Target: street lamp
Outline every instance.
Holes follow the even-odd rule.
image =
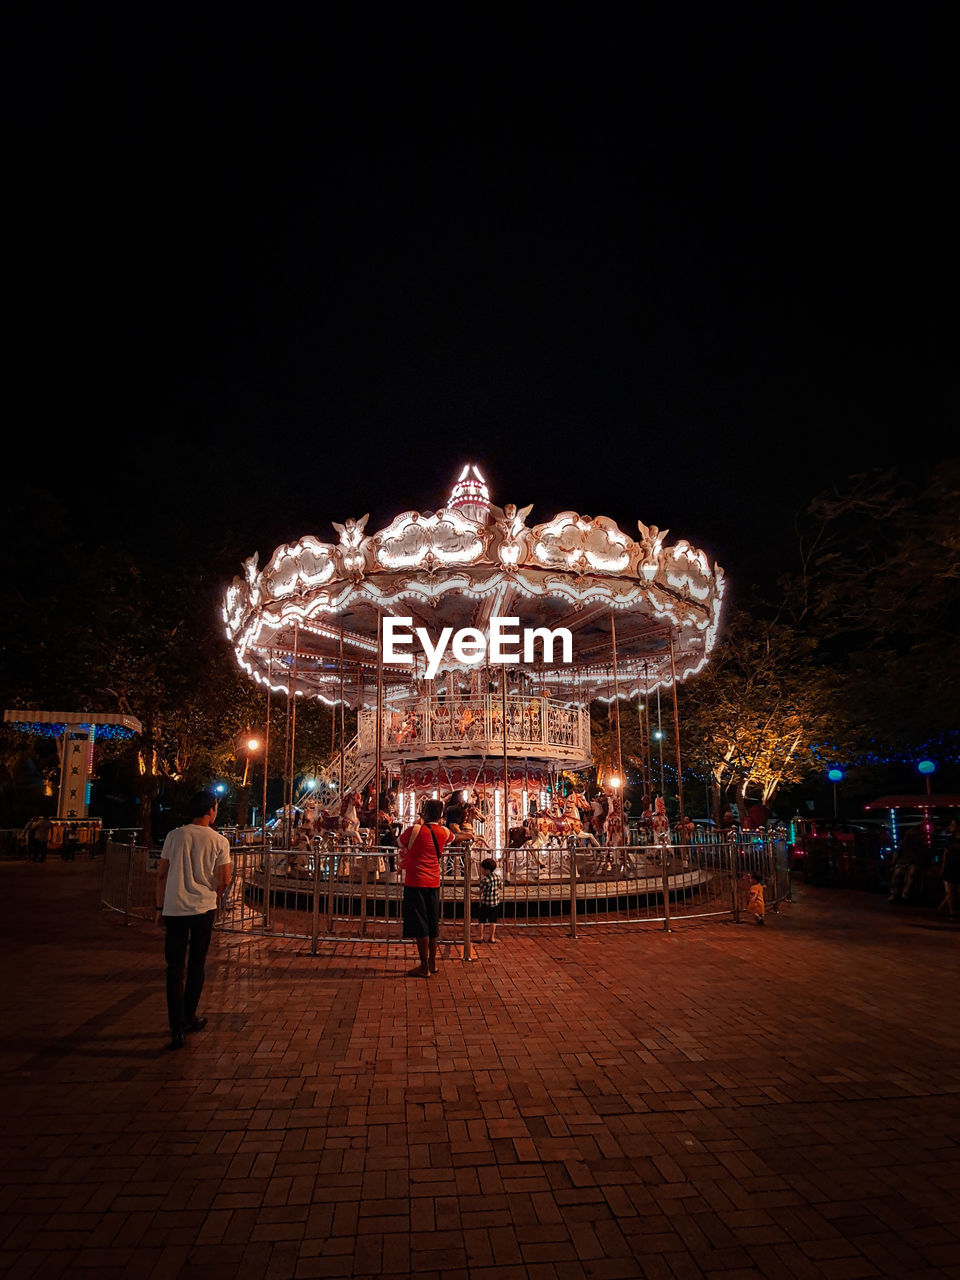
[[[827,778],[833,785],[834,807],[834,818],[836,821],[838,814],[838,784],[844,779],[844,772],[836,766],[827,771]]]
[[[924,776],[927,794],[931,795],[931,775],[936,771],[936,763],[928,759],[924,759],[919,762],[917,766],[918,771]]]
[[[242,754],[244,761],[244,768],[238,796],[236,820],[238,827],[244,828],[247,824],[249,801],[248,786],[251,757],[261,751],[263,744],[262,737],[248,726],[243,732],[237,735],[234,742],[234,756],[238,761]]]
[[[245,788],[247,786],[249,769],[250,755],[260,750],[261,744],[260,740],[256,736],[251,736],[244,742],[243,746],[245,750],[245,767],[241,787]]]

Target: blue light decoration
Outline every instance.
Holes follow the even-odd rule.
[[[835,767],[828,770],[827,775],[828,780],[833,783],[836,784],[842,781],[844,777],[844,772],[840,769]]]
[[[76,723],[72,722],[69,726],[63,723],[52,722],[35,722],[27,720],[19,721],[7,721],[21,731],[31,736],[38,737],[61,738],[67,730],[94,733],[97,740],[108,740],[125,741],[135,736],[135,731],[122,725]]]
[[[923,759],[917,764],[917,768],[920,773],[924,775],[930,775],[934,773],[936,769],[936,763],[928,759]]]
[[[949,730],[925,740],[894,749],[875,740],[872,748],[844,758],[845,767],[849,769],[856,766],[893,765],[915,764],[918,759],[950,765],[960,764],[960,730]],[[811,753],[814,759],[825,768],[841,757],[836,744],[825,742],[811,745]]]

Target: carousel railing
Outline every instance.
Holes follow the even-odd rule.
[[[430,746],[481,749],[504,744],[504,711],[502,699],[493,694],[481,697],[450,700],[423,698],[384,710],[381,719],[381,749],[387,751],[411,750]],[[506,739],[508,748],[536,755],[541,747],[578,756],[590,754],[590,717],[580,709],[552,699],[508,697],[506,701]],[[360,754],[365,755],[376,750],[377,712],[368,710],[359,712],[357,741]]]
[[[441,910],[444,923],[442,941],[469,956],[471,921],[476,920],[481,859],[495,856],[503,879],[503,920],[507,938],[512,927],[562,927],[575,937],[580,928],[603,924],[648,923],[668,929],[678,922],[725,916],[738,918],[745,905],[753,871],[762,875],[767,903],[774,909],[788,894],[785,858],[776,841],[752,837],[677,844],[602,846],[569,843],[542,848],[489,849],[466,842],[445,848],[442,858]],[[299,849],[239,846],[233,850],[234,874],[217,916],[217,927],[232,933],[256,933],[310,941],[315,954],[320,940],[349,939],[401,942],[402,879],[396,847],[335,846],[330,840]],[[101,893],[102,905],[123,913],[126,920],[152,919],[157,849],[110,843],[106,850]]]

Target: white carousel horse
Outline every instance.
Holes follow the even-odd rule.
[[[541,855],[554,844],[553,833],[542,819],[535,819],[532,835],[526,827],[513,830],[524,832],[525,837],[522,844],[508,846],[506,873],[508,880],[526,880],[532,875],[536,877],[548,867]]]
[[[349,843],[359,847],[362,843],[360,833],[360,823],[359,819],[361,800],[359,793],[347,793],[341,802],[339,827],[341,836],[344,843]]]

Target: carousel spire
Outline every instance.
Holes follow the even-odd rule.
[[[485,524],[488,519],[490,508],[489,491],[486,483],[478,469],[473,463],[466,463],[453,488],[446,505],[448,509],[457,509],[466,517],[480,524]]]

